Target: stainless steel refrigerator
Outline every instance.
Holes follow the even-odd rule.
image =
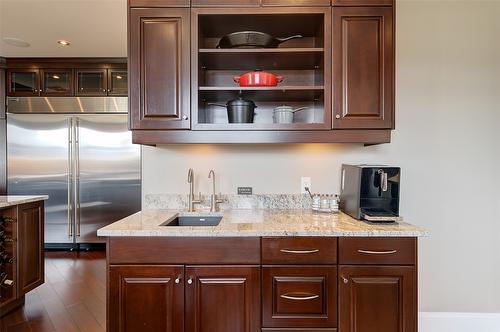
[[[127,127],[127,97],[56,97],[50,98],[36,97],[8,98],[7,113],[7,194],[18,195],[46,194],[50,197],[45,206],[45,237],[46,247],[71,246],[106,242],[96,236],[97,229],[139,211],[141,206],[140,147],[131,143],[131,134]]]

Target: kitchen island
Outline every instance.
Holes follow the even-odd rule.
[[[186,213],[179,210],[145,210],[98,230],[98,235],[108,237],[108,285],[107,289],[108,331],[197,331],[237,332],[276,331],[327,331],[354,332],[371,330],[417,332],[417,237],[427,235],[426,231],[408,223],[388,224],[370,224],[356,220],[344,214],[326,214],[314,213],[309,210],[229,210],[222,213]],[[223,217],[217,226],[172,226],[180,217]]]
[[[48,196],[0,196],[0,317],[23,304],[26,293],[42,284],[44,279],[44,200],[48,200]]]

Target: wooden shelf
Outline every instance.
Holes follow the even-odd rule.
[[[225,86],[221,87],[215,86],[200,86],[199,89],[201,91],[290,91],[313,90],[324,90],[324,86],[287,86],[265,87],[243,87],[235,86],[237,87],[231,86],[232,87]]]
[[[198,53],[222,53],[220,54],[229,53],[260,53],[258,54],[267,53],[319,53],[324,52],[324,48],[214,48],[201,48]]]
[[[243,98],[258,102],[274,102],[278,103],[285,102],[298,102],[317,101],[323,99],[324,90],[324,86],[280,86],[276,87],[199,87],[199,96],[201,101],[224,102],[238,97],[240,91]]]
[[[252,70],[256,69],[269,70],[274,70],[278,69],[285,70],[309,70],[322,68],[324,57],[324,48],[285,48],[263,49],[208,49],[204,48],[199,50],[199,65],[201,69],[218,70]]]

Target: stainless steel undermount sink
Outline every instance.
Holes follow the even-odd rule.
[[[222,215],[186,215],[178,214],[171,220],[166,222],[161,226],[216,226],[219,224],[223,217]]]

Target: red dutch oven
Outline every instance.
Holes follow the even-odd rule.
[[[244,87],[258,87],[273,86],[277,86],[277,84],[282,82],[284,78],[283,76],[278,76],[274,74],[258,70],[254,70],[256,71],[249,72],[233,78],[235,82],[239,84],[239,86]]]

